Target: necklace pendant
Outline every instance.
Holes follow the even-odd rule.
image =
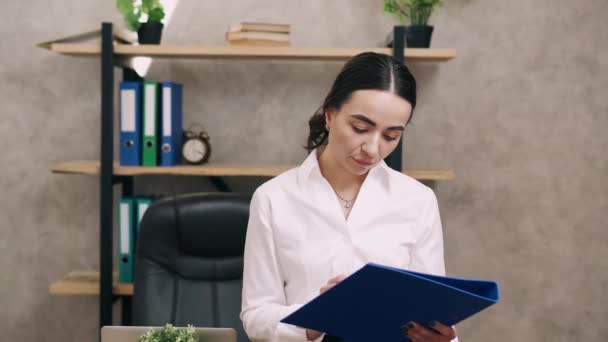
[[[343,206],[348,209],[349,207],[350,209],[350,204],[348,203],[347,203]]]

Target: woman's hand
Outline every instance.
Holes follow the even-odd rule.
[[[306,329],[306,336],[308,341],[313,341],[319,338],[322,334],[321,332],[314,330],[310,329]]]
[[[346,276],[344,275],[339,275],[332,278],[320,289],[320,293],[323,293],[328,290],[332,287],[346,278]]]
[[[456,338],[456,332],[454,328],[447,326],[433,320],[429,325],[432,329],[427,328],[414,322],[410,322],[403,326],[403,335],[414,342],[448,342],[455,338]]]
[[[325,292],[338,283],[345,279],[347,277],[344,275],[339,275],[337,276],[332,278],[320,289],[320,293],[324,293]],[[306,329],[306,334],[308,341],[312,341],[320,337],[323,333],[315,330],[310,329]]]

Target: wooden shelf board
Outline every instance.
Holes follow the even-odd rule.
[[[227,59],[231,58],[246,59],[263,59],[346,60],[359,53],[369,51],[388,54],[392,54],[392,49],[375,47],[365,48],[325,48],[303,47],[261,47],[239,46],[207,46],[185,45],[140,45],[114,44],[114,51],[116,55],[128,57],[142,56],[164,58],[190,58],[213,59]],[[405,48],[405,59],[412,61],[446,61],[452,59],[456,56],[456,50],[449,48],[440,49],[432,48]],[[69,43],[55,43],[50,46],[50,50],[61,54],[73,56],[91,57],[100,56],[101,49],[100,45]]]
[[[132,167],[120,166],[115,162],[113,170],[114,175],[130,176],[143,175],[162,175],[185,176],[250,176],[273,177],[296,166],[280,165],[264,165],[256,166],[207,164],[202,166],[182,165],[171,167]],[[100,163],[97,161],[72,161],[57,165],[52,168],[52,173],[88,175],[99,175],[100,171]],[[404,173],[418,180],[452,180],[455,178],[453,170],[445,169],[405,169]]]
[[[54,283],[49,286],[49,293],[52,295],[99,295],[99,272],[91,270],[85,270],[83,271],[72,271],[67,274],[60,280]],[[133,284],[123,284],[117,282],[117,273],[114,274],[113,294],[118,295],[129,296],[133,295]]]

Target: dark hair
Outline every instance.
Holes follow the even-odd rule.
[[[328,133],[326,127],[325,112],[331,108],[339,110],[345,102],[349,100],[353,92],[360,90],[381,90],[390,91],[408,101],[411,105],[413,110],[416,104],[416,82],[410,71],[403,63],[388,55],[371,52],[364,52],[353,57],[346,63],[338,75],[330,91],[327,95],[322,105],[309,120],[309,136],[305,147],[309,152],[327,142]]]

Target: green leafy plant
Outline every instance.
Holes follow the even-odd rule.
[[[147,16],[147,22],[160,22],[165,16],[164,8],[160,0],[118,0],[116,2],[118,11],[122,14],[128,29],[133,31],[137,31],[141,25],[141,20],[143,16]]]
[[[163,328],[157,329],[153,329],[149,330],[143,335],[138,338],[138,342],[198,342],[194,332],[194,327],[191,325],[184,329],[179,329],[170,324],[166,324]]]
[[[427,25],[429,18],[435,9],[442,5],[442,0],[384,0],[384,10],[385,12],[397,15],[401,23],[405,25],[405,19],[409,18],[411,25]]]

